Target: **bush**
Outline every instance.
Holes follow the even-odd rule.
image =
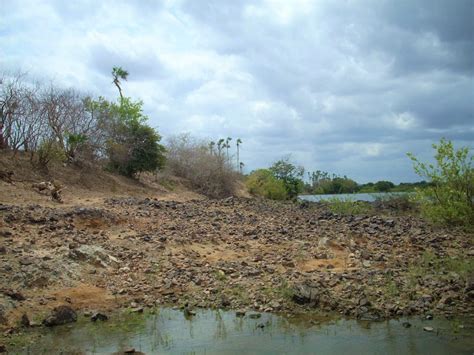
[[[355,201],[348,199],[332,198],[327,200],[328,204],[328,208],[334,213],[345,215],[350,215],[367,214],[371,212],[372,208],[370,204],[366,202],[360,201]]]
[[[285,183],[281,180],[276,179],[273,175],[271,171],[267,169],[260,169],[251,173],[246,180],[245,184],[251,194],[275,200],[283,200],[287,199],[287,191],[285,187]]]
[[[57,163],[66,161],[66,155],[64,151],[59,143],[53,139],[47,139],[40,143],[36,153],[36,159],[35,163],[38,168],[47,171],[50,164],[55,162]]]
[[[151,127],[146,124],[147,118],[142,112],[142,105],[141,101],[135,102],[128,98],[121,98],[120,104],[111,103],[107,103],[106,111],[110,114],[104,117],[103,127],[104,127],[108,137],[106,144],[106,153],[109,159],[109,169],[116,171],[121,174],[131,177],[135,176],[137,173],[145,171],[154,171],[164,166],[165,160],[165,148],[160,144],[161,136]]]
[[[289,157],[286,157],[274,163],[269,169],[269,170],[278,181],[282,181],[286,190],[287,197],[291,199],[297,199],[298,194],[302,192],[304,187],[304,183],[302,179],[304,172],[304,168],[296,166],[290,162]]]
[[[433,144],[433,147],[436,151],[435,157],[436,165],[419,162],[417,158],[413,155],[409,153],[408,155],[414,163],[414,169],[417,174],[428,179],[431,183],[430,186],[423,189],[417,189],[414,200],[420,203],[422,214],[433,222],[442,224],[463,226],[470,229],[474,228],[474,171],[472,167],[472,163],[474,158],[469,152],[469,148],[465,147],[455,150],[451,141],[441,139],[440,144]]]
[[[171,137],[167,145],[167,159],[166,170],[176,176],[187,179],[197,191],[211,198],[221,198],[231,196],[234,194],[239,176],[232,168],[229,162],[224,156],[211,151],[207,142],[195,140],[187,134]]]

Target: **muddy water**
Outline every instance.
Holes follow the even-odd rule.
[[[464,354],[472,354],[474,350],[474,321],[469,319],[450,321],[439,319],[430,320],[412,319],[394,320],[376,323],[359,322],[354,320],[332,319],[313,317],[296,317],[290,318],[269,314],[261,314],[261,318],[253,319],[248,314],[242,318],[236,317],[234,312],[207,310],[198,310],[195,316],[186,318],[181,310],[161,309],[155,314],[113,316],[108,322],[92,323],[86,318],[73,325],[33,331],[36,338],[32,344],[17,349],[12,353],[37,354],[108,354],[129,348],[148,354],[281,354]],[[412,327],[406,328],[401,324],[406,321],[410,322]],[[423,327],[433,327],[433,332],[424,331]]]

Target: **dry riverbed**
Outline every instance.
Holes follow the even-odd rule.
[[[233,309],[293,313],[315,310],[371,320],[418,314],[441,314],[449,316],[474,313],[473,236],[457,231],[430,226],[416,217],[379,215],[363,216],[337,216],[321,205],[281,203],[251,199],[199,200],[184,202],[162,201],[143,198],[108,198],[92,206],[53,206],[0,204],[0,325],[6,334],[13,333],[23,326],[40,324],[54,307],[65,305],[79,312],[110,312],[115,309],[130,308],[135,311],[162,305]]]

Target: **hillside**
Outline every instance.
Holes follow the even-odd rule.
[[[14,171],[12,183],[0,180],[0,324],[7,337],[21,328],[40,324],[54,307],[65,305],[87,315],[97,310],[109,314],[116,309],[127,309],[138,312],[161,305],[238,309],[292,313],[312,311],[333,312],[361,319],[375,320],[413,314],[472,314],[474,293],[473,264],[474,246],[470,235],[459,230],[431,226],[414,216],[364,215],[338,215],[317,204],[300,204],[234,197],[218,200],[208,199],[187,189],[186,182],[175,178],[144,176],[137,182],[99,170],[57,166],[47,174],[34,171],[24,157],[14,161],[2,157],[1,171]],[[63,203],[53,202],[49,196],[37,193],[31,184],[54,179],[64,186]]]

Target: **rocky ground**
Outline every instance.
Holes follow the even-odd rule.
[[[0,323],[6,333],[24,325],[40,323],[55,306],[67,305],[77,311],[107,311],[126,307],[136,311],[163,304],[196,307],[212,307],[294,313],[315,309],[371,320],[404,315],[441,313],[448,315],[474,314],[474,286],[473,267],[474,249],[472,236],[463,232],[431,227],[416,217],[362,216],[337,216],[321,205],[282,203],[240,198],[220,200],[196,200],[185,202],[162,201],[144,198],[107,198],[94,206],[30,205],[0,204]]]

